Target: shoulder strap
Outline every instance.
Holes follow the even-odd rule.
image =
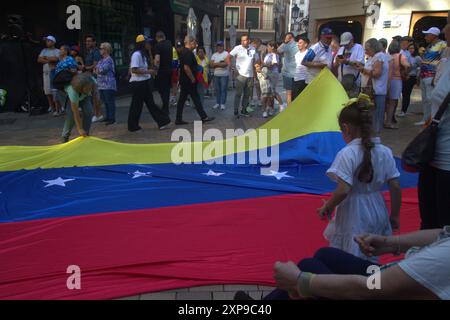
[[[433,121],[436,122],[440,122],[440,121],[447,109],[449,104],[450,104],[450,91],[447,96],[444,100],[440,107],[438,112],[434,118]]]

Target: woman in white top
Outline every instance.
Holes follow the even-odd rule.
[[[224,42],[220,41],[217,44],[217,52],[212,55],[211,59],[210,66],[214,71],[214,81],[217,104],[212,109],[217,109],[226,110],[227,94],[230,73],[229,72],[230,61],[230,57],[228,52],[224,50]]]
[[[274,42],[269,42],[267,48],[267,53],[264,58],[263,67],[267,67],[269,71],[269,79],[272,87],[274,91],[275,98],[279,104],[282,110],[285,106],[283,100],[279,94],[276,89],[279,83],[280,75],[280,66],[281,62],[280,57],[277,53],[277,44]]]
[[[327,173],[331,179],[337,182],[338,186],[332,197],[318,212],[322,219],[330,218],[336,209],[336,215],[329,225],[325,232],[325,236],[330,242],[330,246],[344,251],[361,258],[368,259],[360,250],[354,239],[357,235],[369,233],[387,236],[392,235],[392,229],[398,229],[400,222],[399,218],[401,203],[401,190],[399,180],[400,174],[398,170],[391,150],[381,144],[380,138],[372,138],[372,118],[370,113],[371,103],[368,98],[362,96],[358,99],[352,99],[339,115],[339,123],[345,140],[348,145],[338,154],[333,164]],[[391,207],[391,219],[382,193],[385,185],[389,185],[392,202]]]
[[[142,129],[139,124],[140,119],[142,112],[144,102],[145,103],[151,115],[156,122],[161,130],[166,128],[171,123],[170,118],[159,109],[155,104],[153,96],[153,88],[152,77],[156,76],[156,71],[149,68],[150,64],[150,57],[149,52],[146,47],[146,43],[150,40],[143,35],[139,35],[136,40],[136,50],[132,55],[130,68],[131,70],[131,76],[130,81],[132,92],[132,102],[129,113],[128,128],[130,132],[136,132]]]
[[[386,99],[388,86],[389,72],[389,63],[387,55],[383,53],[383,48],[380,42],[377,39],[373,38],[367,41],[365,45],[365,50],[366,54],[369,58],[365,65],[357,65],[358,71],[359,69],[363,77],[362,82],[363,90],[371,96],[373,96],[375,104],[374,121],[374,130],[376,134],[380,134],[384,124],[384,120],[386,105]]]

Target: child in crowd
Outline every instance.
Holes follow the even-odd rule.
[[[262,101],[262,106],[264,111],[263,116],[264,118],[268,118],[268,116],[272,116],[275,114],[274,101],[275,96],[274,92],[269,76],[269,70],[267,67],[263,67],[259,64],[256,64],[255,66],[259,83],[260,84]]]
[[[398,230],[400,222],[401,192],[399,180],[400,174],[398,170],[391,150],[381,144],[380,138],[372,138],[372,130],[371,103],[369,97],[362,95],[358,98],[350,100],[339,116],[339,122],[345,141],[348,145],[338,154],[332,166],[327,173],[338,185],[330,200],[317,210],[322,219],[331,219],[333,213],[336,209],[335,217],[330,223],[324,234],[332,247],[340,249],[359,257],[370,260],[360,250],[358,244],[354,241],[355,237],[364,234],[391,235],[393,229]],[[391,218],[382,193],[386,184],[389,186],[391,201]]]

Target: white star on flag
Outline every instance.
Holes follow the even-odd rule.
[[[211,170],[210,169],[208,173],[204,173],[203,175],[215,177],[219,177],[223,175],[225,175],[225,173],[217,173]]]
[[[295,178],[286,174],[288,174],[288,172],[281,172],[271,171],[271,174],[265,174],[264,176],[270,177],[274,177],[279,181],[285,178]]]
[[[66,183],[71,182],[76,180],[74,179],[64,179],[60,177],[59,178],[54,180],[44,181],[43,182],[47,184],[45,187],[46,188],[48,188],[54,186],[66,187]]]
[[[129,174],[134,176],[133,177],[132,179],[136,179],[144,177],[150,177],[152,173],[153,172],[148,172],[144,173],[144,172],[137,171],[133,173],[131,173]]]

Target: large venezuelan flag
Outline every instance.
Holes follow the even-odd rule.
[[[326,243],[322,235],[325,223],[319,220],[315,212],[325,195],[333,191],[334,185],[325,176],[326,170],[344,144],[337,123],[337,115],[348,98],[340,85],[329,71],[324,71],[287,110],[260,129],[280,129],[281,168],[270,175],[261,175],[260,165],[171,165],[172,144],[150,145],[126,145],[92,138],[80,139],[64,145],[48,147],[0,147],[0,299],[106,299],[187,287],[217,284],[250,284],[273,285],[272,268],[275,261],[296,260],[309,256]],[[416,177],[403,173],[402,180],[405,196],[402,214],[404,230],[417,229]],[[67,287],[67,268],[73,265],[80,266],[82,290],[70,291]],[[235,152],[225,152],[214,155],[219,158]],[[201,148],[212,147],[211,143],[204,143]],[[193,144],[188,147],[194,149],[200,146]]]

